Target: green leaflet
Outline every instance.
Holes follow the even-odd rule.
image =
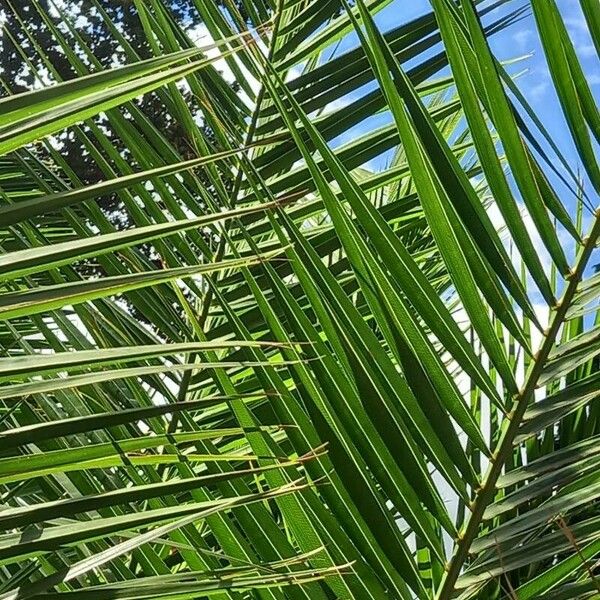
[[[207,342],[197,342],[156,345],[152,345],[95,350],[84,350],[76,352],[49,354],[40,354],[28,356],[16,356],[9,358],[0,358],[0,365],[1,380],[21,380],[31,373],[38,375],[43,373],[50,374],[65,371],[71,372],[91,367],[111,365],[164,356],[173,356],[184,353],[208,351],[215,349],[233,348],[248,345],[278,346],[278,343],[243,341],[218,341],[214,340]]]
[[[0,207],[0,217],[4,225],[9,225],[41,215],[97,197],[130,187],[138,183],[157,177],[161,177],[200,167],[204,165],[231,157],[244,150],[237,150],[213,155],[133,174],[79,189],[72,190],[19,202],[14,204]],[[229,218],[245,213],[233,210],[231,215],[220,215],[200,217],[195,221],[191,219],[186,221],[189,228],[198,227],[212,222],[216,220]],[[3,257],[3,266],[8,263],[8,257]],[[170,223],[169,227],[175,227],[175,223]],[[140,234],[144,233],[143,229],[136,232]],[[77,242],[72,245],[77,247]],[[20,260],[16,256],[14,260]],[[253,212],[250,208],[248,212]],[[80,245],[82,240],[78,240]]]

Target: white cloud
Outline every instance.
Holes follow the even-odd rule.
[[[541,81],[530,88],[529,94],[533,100],[537,100],[541,99],[545,95],[548,90],[549,86],[549,80],[544,80],[546,81]]]
[[[303,68],[304,63],[301,64],[292,66],[287,72],[286,77],[286,82],[289,82],[299,77],[303,72]]]
[[[596,47],[592,44],[581,44],[577,46],[577,51],[581,57],[586,58],[590,58],[596,56]]]
[[[326,105],[322,115],[333,113],[347,106],[353,102],[355,98],[349,95],[339,98],[334,100]]]
[[[578,6],[574,3],[568,4],[565,12],[568,13],[564,20],[567,29],[577,53],[582,58],[590,58],[596,56],[596,49],[592,41],[587,21]]]
[[[512,38],[519,50],[521,51],[525,50],[530,43],[534,35],[533,31],[530,29],[522,29],[524,30],[519,30],[512,34]]]
[[[206,48],[205,55],[209,58],[216,58],[222,55],[221,49],[215,46],[215,42],[209,31],[203,22],[198,25],[189,32],[190,38],[194,41],[198,48]],[[222,73],[223,78],[230,83],[234,82],[236,78],[233,73],[227,61],[223,58],[220,58],[213,62],[213,66]],[[260,82],[253,77],[235,55],[230,56],[236,63],[254,92],[256,94],[260,88]],[[247,104],[252,104],[246,93],[240,92],[240,96]]]
[[[543,303],[537,303],[533,305],[533,310],[539,322],[542,327],[547,327],[549,323],[550,310],[547,304]],[[532,326],[531,331],[531,348],[534,353],[539,349],[542,343],[543,339],[542,333]]]
[[[567,17],[564,21],[568,29],[572,31],[574,30],[580,32],[588,33],[589,30],[587,22],[583,14],[581,13]]]
[[[588,83],[593,86],[594,85],[599,85],[600,83],[600,73],[592,73],[588,78]]]

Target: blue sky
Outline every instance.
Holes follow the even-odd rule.
[[[532,54],[511,68],[513,73],[528,70],[519,79],[519,86],[534,109],[556,139],[573,153],[574,149],[555,94],[537,32],[533,16],[529,13],[521,20],[506,30],[492,37],[491,44],[498,59],[507,60]],[[581,62],[596,98],[600,98],[600,64],[583,15],[581,11],[579,0],[557,0],[557,4],[563,16]],[[378,23],[384,31],[430,10],[429,0],[395,0],[376,17]],[[495,14],[499,14],[528,4],[527,0],[512,0]]]
[[[506,67],[510,74],[518,75],[518,86],[574,170],[579,171],[580,162],[555,92],[538,35],[534,18],[529,10],[520,20],[491,38],[491,46],[498,59],[504,61],[522,59]],[[595,98],[600,99],[600,63],[578,0],[556,0]],[[411,20],[431,10],[430,0],[394,0],[376,15],[376,20],[381,30],[385,32]],[[366,120],[334,141],[334,145],[345,143],[368,130],[391,121],[390,114],[381,114]],[[508,12],[529,4],[529,0],[511,0],[488,15],[485,22],[494,21]],[[547,173],[563,202],[573,215],[574,197],[553,174]],[[356,35],[352,34],[346,37],[336,49],[337,54],[356,46],[358,42]],[[381,168],[390,159],[391,151],[370,162],[368,166],[375,169]],[[599,206],[598,198],[582,173],[585,188],[592,205]],[[565,251],[572,256],[575,248],[571,237],[564,235]],[[362,95],[375,86],[375,81],[349,96],[348,101]],[[584,218],[584,232],[591,221],[591,214],[587,212]],[[492,0],[482,3],[482,7],[490,5]]]
[[[529,12],[521,20],[491,38],[491,45],[497,57],[501,60],[509,60],[524,57],[520,61],[509,67],[509,72],[514,74],[521,73],[518,80],[520,88],[531,105],[565,153],[577,164],[578,159],[553,88],[543,51],[541,47],[533,16]],[[600,64],[583,15],[578,0],[556,0],[560,9],[593,92],[596,98],[600,98]],[[387,31],[431,10],[429,0],[395,0],[377,14],[376,20],[382,31]],[[488,16],[487,22],[517,8],[528,4],[527,0],[511,0]],[[346,37],[337,49],[337,54],[357,45],[357,37],[353,34]],[[381,116],[380,120],[384,121],[386,117]],[[491,4],[487,1],[483,6]]]

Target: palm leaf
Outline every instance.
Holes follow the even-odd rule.
[[[600,188],[596,152],[600,118],[590,87],[555,0],[531,0],[531,12],[567,128],[585,174],[582,180],[561,141],[553,139],[489,44],[492,36],[527,19],[528,7],[432,0],[432,11],[411,20],[391,0],[190,0],[183,20],[177,7],[161,0],[133,1],[123,23],[111,3],[89,2],[105,43],[116,49],[109,65],[69,2],[31,3],[39,28],[28,27],[26,14],[6,2],[6,37],[33,83],[31,91],[11,93],[17,82],[5,81],[0,122],[0,488],[0,598],[197,598],[283,600],[455,598],[587,598],[599,592],[597,571],[600,438],[598,276],[592,273],[600,235],[599,210],[585,214]],[[580,0],[596,49],[599,30],[592,3]],[[376,25],[378,11],[398,12],[388,32]],[[65,149],[77,147],[81,164]]]

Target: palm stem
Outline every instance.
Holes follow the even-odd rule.
[[[582,249],[575,268],[570,275],[567,287],[562,298],[556,306],[556,313],[545,335],[540,349],[530,367],[525,386],[513,399],[512,410],[504,421],[498,444],[492,455],[491,463],[481,488],[476,491],[476,497],[472,505],[471,515],[459,535],[454,554],[443,578],[436,596],[437,600],[448,600],[454,592],[454,587],[469,553],[470,546],[476,537],[487,506],[493,501],[496,490],[496,484],[505,464],[513,450],[513,442],[518,432],[524,415],[555,342],[593,251],[600,236],[600,209],[597,209],[594,223]]]

